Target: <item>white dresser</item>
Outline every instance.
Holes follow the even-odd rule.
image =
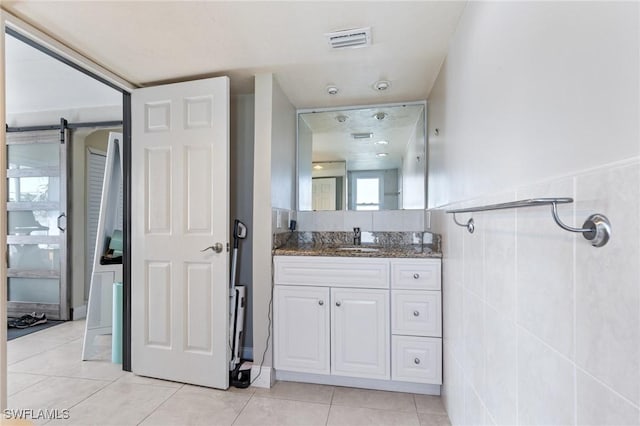
[[[403,258],[296,256],[274,256],[274,350],[276,374],[277,379],[439,395],[442,379],[441,260],[436,258]]]

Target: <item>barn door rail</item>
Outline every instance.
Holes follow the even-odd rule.
[[[468,219],[466,223],[457,221],[456,214],[519,208],[543,206],[551,206],[551,212],[553,219],[559,227],[567,231],[577,233],[582,233],[583,237],[591,242],[594,247],[602,247],[609,241],[611,233],[611,225],[607,217],[598,213],[590,215],[583,224],[581,228],[572,227],[562,222],[558,214],[557,208],[558,204],[565,204],[574,202],[573,198],[563,197],[557,198],[538,198],[528,199],[511,202],[448,210],[445,212],[453,214],[453,220],[458,226],[466,227],[469,233],[473,233],[475,229],[475,223],[472,217]]]

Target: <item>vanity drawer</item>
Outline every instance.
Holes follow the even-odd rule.
[[[402,336],[392,336],[392,380],[411,382],[435,384],[442,384],[442,340],[437,338]]]
[[[441,269],[440,260],[432,259],[426,259],[421,261],[400,259],[391,261],[391,285],[393,289],[440,290],[441,286]]]
[[[275,285],[305,285],[362,288],[389,288],[389,260],[381,258],[349,258],[306,256],[274,256],[274,263],[275,267],[274,278]]]
[[[441,293],[436,291],[396,290],[392,290],[392,334],[396,334],[418,336],[441,337]]]

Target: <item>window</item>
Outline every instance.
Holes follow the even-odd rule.
[[[351,179],[350,186],[351,191],[349,199],[350,203],[349,209],[363,211],[377,211],[383,209],[383,204],[384,174],[376,171],[374,172],[369,171],[367,172],[350,172]]]

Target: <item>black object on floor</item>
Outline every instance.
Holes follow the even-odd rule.
[[[23,328],[27,328],[42,324],[47,322],[46,313],[41,313],[31,312],[33,313],[23,315],[17,318],[8,318],[8,327],[12,329],[12,327],[21,329]]]
[[[7,341],[30,334],[39,331],[64,323],[66,321],[58,320],[48,320],[46,323],[26,328],[19,329],[17,328],[8,328],[7,335]]]

